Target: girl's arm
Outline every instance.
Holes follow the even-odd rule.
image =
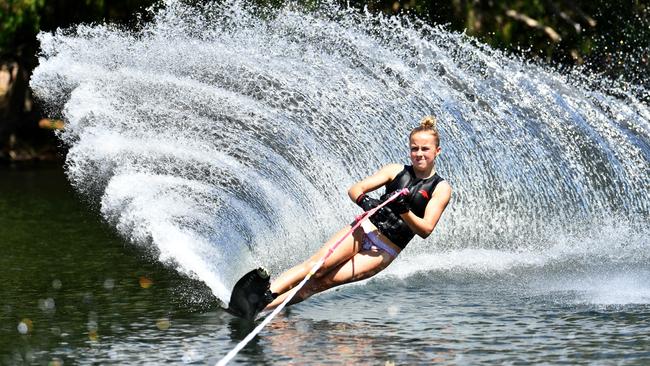
[[[383,186],[393,180],[403,168],[403,165],[397,164],[389,164],[380,169],[372,175],[367,177],[351,186],[348,191],[348,194],[351,200],[355,202],[362,194],[373,191]]]
[[[430,200],[427,204],[423,218],[417,217],[413,212],[409,211],[401,215],[401,216],[411,229],[418,235],[423,238],[425,238],[429,236],[436,226],[451,197],[452,190],[450,185],[445,181],[438,184],[434,191]]]

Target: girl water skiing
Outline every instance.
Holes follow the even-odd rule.
[[[293,298],[289,304],[298,303],[315,294],[340,285],[369,278],[380,272],[390,264],[416,234],[424,238],[430,235],[436,226],[451,197],[451,186],[435,171],[435,161],[441,151],[439,135],[434,117],[428,116],[421,121],[420,125],[409,133],[410,165],[390,164],[383,167],[372,175],[354,184],[348,191],[349,197],[366,211],[373,209],[395,192],[407,187],[409,193],[398,197],[366,220],[350,235],[340,243],[306,285]],[[308,260],[286,271],[271,283],[270,289],[275,299],[266,306],[265,310],[270,310],[282,303],[292,288],[302,281],[318,261],[325,256],[331,247],[336,242],[351,229],[352,225],[348,225],[332,237]],[[378,201],[366,194],[382,187],[387,188],[385,193]]]

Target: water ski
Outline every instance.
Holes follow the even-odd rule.
[[[247,273],[241,278],[237,282],[234,287],[230,297],[229,306],[226,311],[235,316],[249,320],[253,320],[259,312],[265,308],[274,298],[270,290],[270,276],[264,268],[260,267]]]

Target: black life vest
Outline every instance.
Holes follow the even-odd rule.
[[[396,191],[408,187],[411,193],[410,198],[410,210],[418,217],[423,218],[427,204],[432,196],[437,184],[444,180],[436,173],[431,177],[424,179],[420,179],[416,177],[412,166],[405,166],[403,170],[390,182],[386,186],[386,192],[381,198],[382,201],[386,199]],[[379,231],[383,234],[400,248],[404,249],[408,243],[416,235],[401,217],[390,209],[387,205],[368,219],[379,229]]]

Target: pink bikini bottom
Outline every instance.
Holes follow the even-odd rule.
[[[381,240],[375,229],[370,226],[368,221],[364,221],[361,225],[362,230],[363,228],[364,234],[361,246],[362,250],[374,250],[376,251],[381,250],[387,253],[393,257],[397,257],[398,252],[389,245]]]

